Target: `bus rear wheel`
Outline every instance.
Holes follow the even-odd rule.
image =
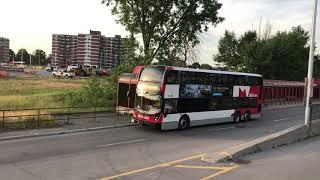
[[[182,116],[179,121],[178,128],[180,130],[184,130],[188,128],[189,128],[190,122],[189,118],[186,116]]]
[[[233,117],[233,122],[235,123],[239,123],[241,120],[241,113],[240,112],[236,112]]]
[[[244,121],[247,121],[251,120],[251,114],[248,110],[244,115]]]

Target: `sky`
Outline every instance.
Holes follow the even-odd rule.
[[[68,34],[89,33],[90,29],[101,31],[103,35],[110,36],[117,34],[124,36],[128,35],[124,27],[116,23],[116,17],[112,16],[109,8],[101,4],[101,0],[0,0],[0,36],[5,37],[10,39],[10,48],[16,52],[21,48],[25,48],[28,52],[32,52],[37,49],[42,49],[51,54],[51,40],[52,34]],[[223,4],[218,14],[226,19],[224,22],[219,24],[215,27],[211,26],[209,31],[200,35],[201,42],[198,48],[199,56],[199,62],[214,65],[212,57],[217,51],[218,41],[226,30],[234,31],[238,36],[247,30],[258,30],[260,22],[264,25],[268,20],[272,26],[272,33],[279,31],[289,30],[294,26],[302,25],[306,30],[310,30],[311,26],[313,2],[312,0],[217,0]],[[316,40],[318,44],[320,40],[320,24],[318,21],[317,28],[318,28]]]

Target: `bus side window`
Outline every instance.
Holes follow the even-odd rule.
[[[259,86],[260,83],[259,80],[261,78],[257,77],[249,77],[249,85],[252,86]]]
[[[180,74],[181,82],[181,84],[189,84],[191,81],[189,77],[188,78],[188,73],[187,72],[183,72],[183,70]]]
[[[208,84],[211,84],[215,86],[219,85],[219,74],[208,74],[207,80],[208,78]]]
[[[258,79],[259,86],[261,86],[262,88],[263,84],[263,79],[264,78],[260,77]]]
[[[165,105],[164,107],[165,113],[172,114],[177,112],[177,99],[166,99],[165,101]]]
[[[234,78],[234,85],[243,86],[248,86],[248,84],[246,76],[240,75],[235,75]]]
[[[226,86],[233,86],[233,76],[231,75],[226,74],[222,74],[220,75],[221,85]]]
[[[166,83],[169,84],[179,84],[179,72],[177,71],[170,70],[166,72]]]

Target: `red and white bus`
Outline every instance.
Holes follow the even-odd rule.
[[[143,68],[140,73],[136,90],[134,112],[132,116],[132,121],[139,123],[160,126],[162,130],[179,129],[184,129],[195,126],[225,122],[232,121],[236,123],[242,120],[248,120],[252,118],[258,118],[262,116],[261,107],[262,100],[261,96],[261,92],[263,80],[262,76],[257,74],[196,69],[166,66],[149,66]]]

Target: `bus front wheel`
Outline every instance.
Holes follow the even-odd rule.
[[[184,116],[181,117],[179,121],[178,128],[180,130],[184,130],[188,128],[189,128],[190,122],[189,118],[188,117],[184,115]]]

